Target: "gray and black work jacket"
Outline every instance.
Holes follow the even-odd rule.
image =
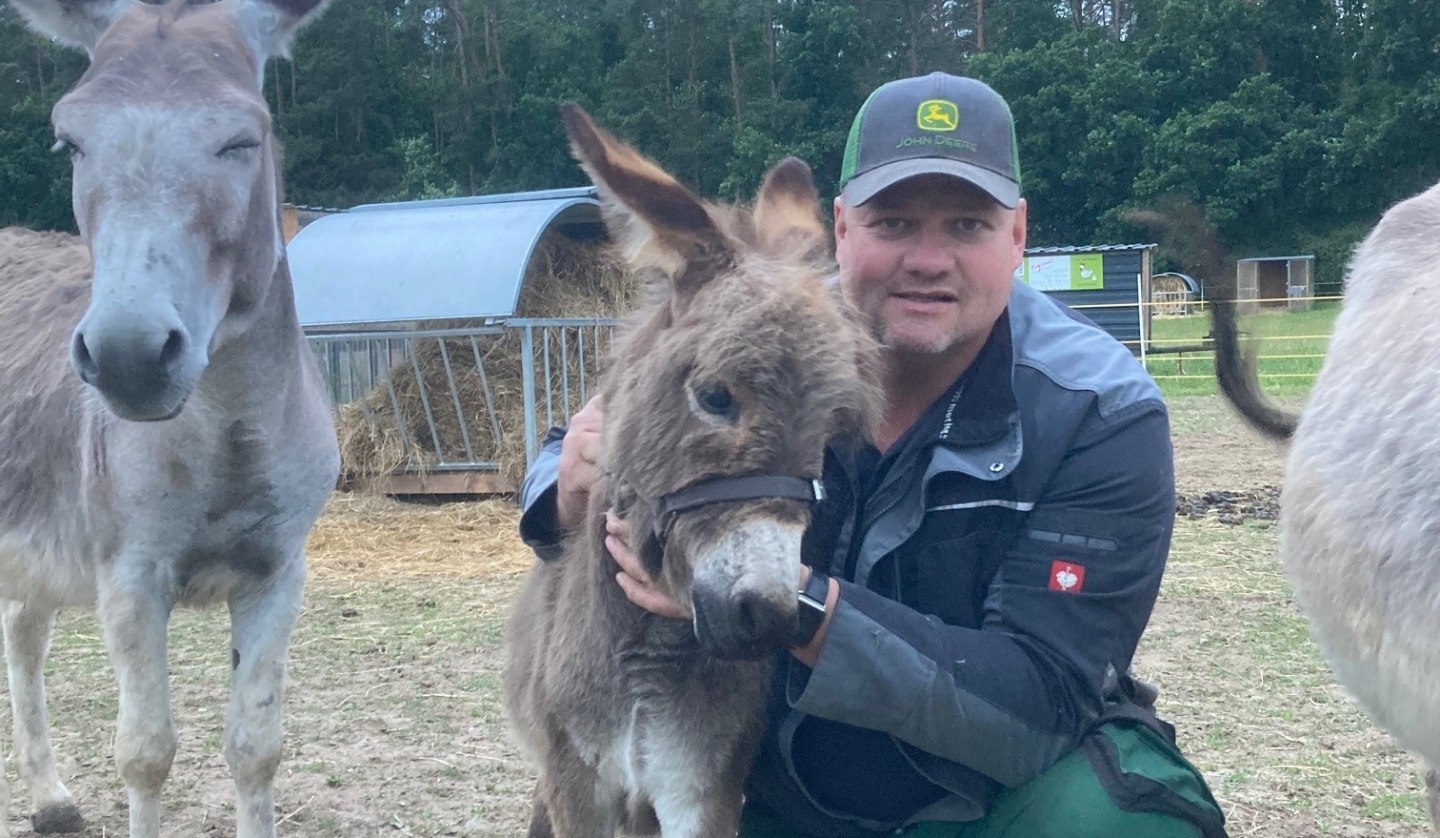
[[[825,465],[826,500],[816,508],[804,545],[805,561],[841,580],[840,598],[814,670],[786,655],[780,661],[769,730],[749,790],[787,818],[829,828],[829,818],[875,830],[923,820],[967,821],[982,817],[999,788],[1020,786],[1050,766],[1107,715],[1136,715],[1128,669],[1156,598],[1172,532],[1175,505],[1172,455],[1167,414],[1157,387],[1130,352],[1098,327],[1037,291],[1016,283],[1007,309],[975,363],[890,452],[831,447]],[[522,536],[543,556],[554,554],[553,498],[561,433],[553,433],[522,486]]]

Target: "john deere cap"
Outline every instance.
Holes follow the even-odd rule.
[[[1016,206],[1020,195],[1020,174],[1012,116],[1004,99],[989,86],[975,79],[936,72],[928,75],[890,82],[876,89],[862,106],[853,123],[845,149],[840,181],[843,198],[851,205],[861,205],[892,184],[917,175],[935,173],[951,175],[975,184],[1008,209]]]

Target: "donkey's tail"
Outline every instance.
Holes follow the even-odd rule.
[[[1300,415],[1279,408],[1265,396],[1258,379],[1256,349],[1252,346],[1242,351],[1236,313],[1235,284],[1233,278],[1224,283],[1219,295],[1211,300],[1210,309],[1217,381],[1224,396],[1251,425],[1263,434],[1276,440],[1286,440],[1293,436]]]
[[[1264,435],[1277,440],[1286,440],[1293,436],[1300,415],[1278,407],[1265,395],[1259,382],[1255,348],[1242,349],[1236,309],[1237,283],[1227,255],[1214,229],[1197,206],[1185,200],[1169,200],[1154,210],[1130,212],[1130,220],[1154,230],[1174,258],[1205,283],[1211,318],[1211,337],[1214,341],[1216,376],[1222,393],[1248,423]]]

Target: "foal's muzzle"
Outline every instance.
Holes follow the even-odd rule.
[[[695,558],[691,595],[695,634],[703,652],[719,659],[755,659],[778,651],[795,631],[796,595],[803,527],[763,518],[744,519],[721,531],[716,542],[707,544]],[[816,504],[825,497],[820,480],[770,475],[711,478],[662,497],[652,533],[661,551],[678,516],[711,504],[778,499]]]
[[[695,633],[703,652],[713,657],[728,660],[746,660],[762,658],[778,651],[795,632],[796,618],[795,596],[792,584],[779,588],[780,597],[789,597],[787,602],[759,590],[720,590],[707,586],[697,586],[691,591]]]

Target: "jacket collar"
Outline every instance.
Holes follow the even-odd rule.
[[[996,481],[1011,474],[1018,464],[1023,450],[1022,430],[1013,382],[1015,356],[1010,311],[1008,307],[999,318],[989,338],[964,378],[964,386],[950,390],[933,437],[937,443],[925,473],[926,480],[941,472],[957,471],[985,481]]]
[[[987,341],[964,376],[964,386],[951,389],[946,395],[950,402],[945,407],[937,434],[939,441],[962,448],[995,441],[1009,431],[1011,418],[1017,413],[1012,379],[1014,355],[1008,307],[1000,316]]]

